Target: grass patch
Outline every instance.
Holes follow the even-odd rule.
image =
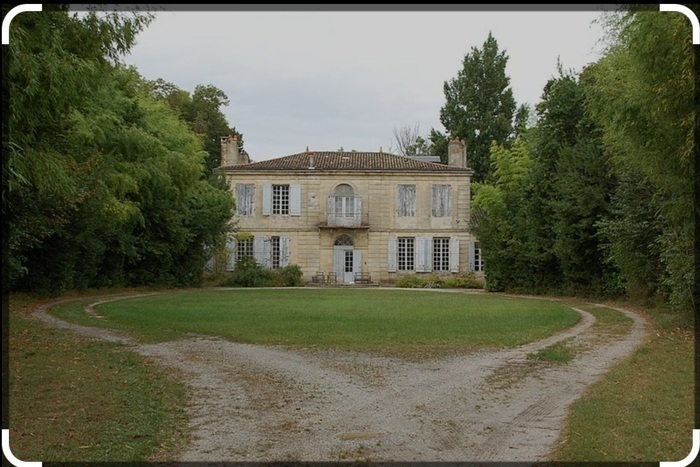
[[[574,358],[575,354],[574,350],[564,341],[561,341],[532,353],[527,354],[527,359],[558,363],[566,363],[570,361]]]
[[[56,308],[55,315],[65,319],[127,331],[148,342],[168,340],[191,333],[218,336],[238,342],[308,348],[334,348],[363,351],[379,351],[387,354],[429,356],[481,348],[498,348],[511,347],[538,340],[575,324],[579,318],[578,314],[564,305],[550,301],[507,297],[424,291],[322,289],[247,289],[243,290],[199,290],[128,299],[102,304],[95,308],[105,319],[96,319],[85,315],[76,304],[66,304]]]
[[[184,386],[155,366],[145,363],[143,359],[117,345],[80,338],[69,332],[45,327],[25,316],[31,307],[29,298],[21,297],[10,302],[9,362],[10,418],[11,445],[13,454],[24,461],[65,462],[119,461],[132,462],[167,460],[175,458],[175,454],[185,441],[186,416],[183,410],[186,396]]]
[[[683,317],[658,311],[645,313],[650,317],[654,327],[650,340],[627,360],[618,365],[597,384],[581,399],[572,405],[568,426],[561,445],[552,456],[551,461],[643,462],[679,461],[691,451],[694,407],[694,343],[692,330],[682,326]]]

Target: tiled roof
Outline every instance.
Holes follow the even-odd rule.
[[[390,171],[445,172],[471,172],[471,169],[448,166],[440,163],[422,161],[389,153],[377,152],[348,152],[326,151],[317,151],[313,152],[305,152],[274,159],[247,164],[221,167],[225,170],[246,171],[306,171],[311,170],[310,165],[313,158],[313,166],[315,171]]]

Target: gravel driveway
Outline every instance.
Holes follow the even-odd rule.
[[[568,406],[583,394],[590,385],[643,342],[648,332],[645,321],[633,312],[617,309],[633,319],[633,325],[625,336],[605,335],[591,327],[595,317],[584,310],[576,310],[583,317],[576,326],[549,338],[510,350],[482,352],[420,362],[352,352],[299,350],[240,344],[217,338],[197,336],[171,342],[143,345],[112,331],[72,324],[54,318],[41,309],[34,316],[51,325],[66,328],[87,336],[119,342],[181,375],[191,392],[187,408],[193,440],[178,460],[215,462],[224,461],[514,461],[527,463],[546,460],[563,430]],[[525,355],[566,339],[578,349],[574,359],[567,364],[537,363]],[[96,314],[92,306],[85,311]]]

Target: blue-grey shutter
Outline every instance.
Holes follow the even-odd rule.
[[[236,257],[236,250],[237,242],[234,237],[230,237],[227,239],[227,243],[228,257],[226,263],[226,271],[232,271],[235,269]]]
[[[459,244],[459,237],[450,237],[450,262],[451,272],[455,273],[459,273],[459,261],[460,257]]]
[[[387,268],[388,272],[397,272],[397,247],[398,241],[397,237],[388,237],[388,257]]]
[[[354,272],[362,272],[362,251],[358,250],[353,250],[353,260]]]
[[[255,215],[255,205],[254,201],[255,193],[255,184],[248,184],[246,192],[246,210],[247,214],[251,216]]]
[[[268,260],[266,260],[265,255],[265,238],[263,237],[255,236],[253,243],[253,256],[256,261],[259,265],[264,266]]]
[[[301,189],[300,184],[290,184],[290,216],[301,216]]]
[[[428,272],[432,271],[432,237],[417,237],[416,240],[415,260],[416,268],[416,272]]]
[[[470,272],[474,272],[475,270],[475,245],[472,241],[469,244],[468,266],[469,273]]]
[[[245,198],[245,184],[241,183],[236,183],[235,188],[235,195],[236,211],[237,215],[242,215],[245,211],[244,212]]]
[[[263,194],[262,207],[263,215],[269,216],[271,212],[272,196],[272,189],[271,184],[263,184]]]
[[[280,236],[280,266],[283,267],[290,265],[290,238],[286,236]]]

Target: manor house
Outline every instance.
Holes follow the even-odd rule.
[[[265,267],[277,268],[292,264],[299,265],[306,279],[350,283],[371,278],[372,282],[391,283],[403,275],[431,273],[447,276],[468,272],[480,273],[482,269],[480,253],[469,230],[470,206],[470,181],[473,171],[467,165],[466,147],[463,141],[454,139],[449,142],[447,165],[422,157],[411,158],[383,152],[335,151],[308,151],[259,162],[251,162],[247,154],[240,150],[235,135],[221,138],[222,153],[220,170],[225,176],[233,191],[236,203],[235,218],[237,231],[228,244],[231,252],[226,268],[232,270],[239,259],[250,256]]]

